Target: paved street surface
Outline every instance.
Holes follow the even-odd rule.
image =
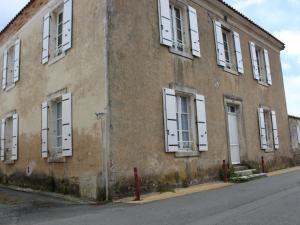
[[[27,225],[31,224],[50,225],[218,225],[300,225],[300,171],[297,171],[277,176],[270,177],[246,183],[230,186],[220,189],[202,192],[180,197],[150,203],[141,205],[123,204],[109,204],[101,206],[83,205],[75,204],[52,198],[33,194],[28,194],[0,189],[0,224],[10,225],[13,224]]]

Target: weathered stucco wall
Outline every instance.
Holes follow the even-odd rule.
[[[247,162],[258,163],[261,156],[265,157],[270,170],[287,165],[290,161],[291,153],[289,143],[289,131],[285,98],[281,68],[279,44],[252,24],[215,1],[212,5],[207,1],[183,1],[196,8],[198,15],[198,22],[202,57],[191,60],[171,53],[167,47],[160,45],[157,1],[153,0],[128,1],[114,0],[110,8],[109,39],[109,76],[111,111],[111,185],[113,190],[117,195],[130,191],[133,166],[139,168],[144,188],[152,189],[161,184],[184,185],[217,177],[223,159],[228,160],[229,155],[226,120],[224,107],[224,95],[234,96],[242,99],[243,108],[242,119],[243,133],[240,137],[244,147],[241,151],[242,159]],[[193,88],[206,97],[206,104],[209,150],[200,154],[196,157],[177,158],[174,153],[165,153],[162,88],[169,87],[172,83]],[[217,66],[214,36],[213,19],[223,19],[226,14],[228,19],[228,24],[240,34],[245,73],[241,76],[233,75],[224,71],[221,67]],[[280,149],[270,153],[265,153],[260,148],[259,132],[257,110],[260,104],[268,106],[277,112],[277,117],[280,141]],[[273,83],[271,87],[261,85],[253,79],[248,40],[254,40],[269,51]],[[221,9],[214,6],[221,6]]]
[[[103,186],[102,177],[102,154],[104,123],[104,119],[97,119],[95,113],[105,112],[105,60],[104,56],[105,16],[106,10],[105,1],[91,0],[87,1],[73,0],[73,39],[72,47],[63,58],[54,63],[41,64],[42,44],[42,26],[43,16],[55,5],[60,1],[53,0],[41,7],[37,13],[16,33],[9,37],[2,38],[0,44],[0,64],[2,69],[4,49],[14,42],[17,38],[21,38],[21,52],[20,79],[14,88],[8,91],[0,90],[0,99],[1,103],[0,114],[1,119],[8,112],[15,109],[19,115],[19,144],[18,159],[15,163],[10,165],[0,162],[0,170],[5,175],[3,179],[10,183],[21,185],[34,185],[38,188],[42,188],[76,194],[85,197],[96,198],[99,193],[98,187]],[[49,163],[41,157],[41,103],[47,100],[47,96],[63,89],[72,93],[73,157],[67,157],[63,163]],[[30,175],[25,175],[29,167]]]

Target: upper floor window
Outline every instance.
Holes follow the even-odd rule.
[[[42,63],[44,64],[48,62],[50,58],[54,58],[61,55],[71,48],[72,44],[72,0],[65,0],[63,4],[62,4],[45,15],[43,19],[43,42]]]
[[[57,55],[60,55],[62,53],[63,41],[63,13],[64,12],[60,11],[57,13],[56,22],[56,28],[57,26],[56,35],[56,44],[55,53],[53,54]]]
[[[236,73],[244,73],[244,70],[242,54],[239,35],[237,32],[233,31],[226,27],[218,21],[215,21],[215,40],[216,44],[217,60],[218,65],[222,66],[222,67]]]
[[[269,57],[268,51],[259,46],[253,42],[249,42],[250,46],[250,50],[252,65],[254,79],[265,85],[272,85],[272,78],[270,66]]]
[[[184,25],[182,9],[173,5],[170,5],[171,19],[172,31],[172,35],[173,47],[178,50],[181,51],[185,50],[184,49],[184,37],[183,39],[184,32],[184,28],[183,23]]]
[[[3,56],[3,65],[2,84],[2,89],[4,90],[8,90],[12,87],[16,85],[14,84],[19,80],[20,64],[20,53],[21,41],[18,39],[15,43],[5,50]]]
[[[164,0],[158,0],[159,5],[160,39],[161,44],[165,45],[170,47],[170,51],[184,56],[190,57],[193,55],[199,57],[201,56],[200,51],[200,47],[199,34],[198,27],[197,14],[196,10],[190,6],[187,6],[181,3],[174,3],[174,1]]]

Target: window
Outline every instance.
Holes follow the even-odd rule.
[[[279,138],[277,125],[276,112],[265,107],[263,108],[259,108],[258,111],[259,119],[260,133],[261,145],[261,149],[268,150],[279,149]]]
[[[8,162],[12,161],[17,160],[18,151],[18,114],[14,113],[15,114],[11,114],[4,119],[2,119],[1,126],[1,146],[0,151],[1,161],[5,161]]]
[[[173,5],[170,5],[171,20],[172,30],[172,35],[173,47],[178,50],[181,51],[185,50],[184,49],[183,28],[184,30],[183,23],[183,17],[182,10],[179,8]]]
[[[15,83],[19,80],[20,54],[21,41],[18,39],[16,42],[4,51],[3,64],[2,86],[3,91],[4,90],[8,90],[15,85]]]
[[[68,0],[46,14],[43,18],[43,39],[42,64],[46,63],[52,58],[54,62],[63,57],[65,52],[71,48],[72,44],[72,4],[73,0]]]
[[[265,67],[264,52],[263,49],[257,46],[256,47],[256,53],[258,69],[259,77],[259,81],[266,83],[267,83],[267,76],[266,72]]]
[[[239,73],[243,74],[244,70],[242,54],[240,39],[240,37],[238,33],[234,31],[230,30],[229,26],[220,22],[221,21],[216,21],[214,22],[215,28],[214,26],[215,32],[215,39],[217,59],[217,63],[224,68],[229,72],[234,72],[234,74],[238,74]]]
[[[190,110],[189,97],[183,96],[178,96],[176,97],[177,103],[177,121],[178,139],[178,143],[179,149],[191,149],[192,147],[192,143],[190,135],[191,131],[190,126]]]
[[[252,65],[254,79],[258,81],[262,84],[266,86],[268,85],[272,85],[272,79],[270,63],[269,58],[269,54],[267,49],[263,49],[263,48],[255,44],[255,43],[251,41],[249,42],[250,48],[250,50]]]
[[[70,93],[65,93],[58,97],[56,93],[51,100],[43,103],[42,106],[41,142],[42,143],[41,150],[43,158],[48,158],[48,154],[50,155],[50,159],[56,160],[66,156],[72,156],[72,108],[71,104],[72,98]]]
[[[192,56],[201,57],[199,36],[197,11],[194,8],[183,3],[175,0],[158,0],[159,16],[160,38],[160,42],[161,44],[169,47],[170,52],[186,57],[191,58]]]
[[[164,88],[163,91],[164,115],[165,135],[165,142],[166,152],[179,152],[183,154],[197,154],[196,150],[203,152],[208,150],[206,119],[205,102],[205,97],[202,95],[195,94],[195,90],[185,87],[177,86],[176,91],[173,89]]]

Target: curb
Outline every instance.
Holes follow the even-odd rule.
[[[96,201],[86,200],[76,197],[70,195],[66,195],[53,192],[49,192],[37,190],[35,190],[28,188],[22,188],[10,185],[6,185],[0,184],[0,188],[7,189],[15,191],[20,191],[20,192],[37,194],[45,196],[59,199],[71,202],[78,204],[86,205],[90,205],[97,204],[97,202]]]

